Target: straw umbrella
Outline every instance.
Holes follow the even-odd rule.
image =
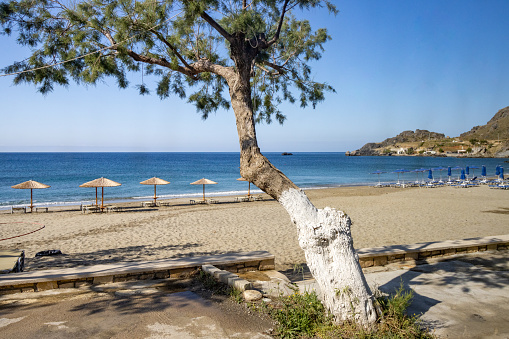
[[[97,202],[97,188],[100,187],[102,188],[101,211],[102,210],[104,209],[104,187],[112,187],[121,186],[121,184],[119,183],[103,177],[84,183],[78,187],[95,187],[96,189],[96,206],[98,205]]]
[[[189,184],[194,185],[203,185],[203,201],[205,201],[205,185],[210,184],[217,184],[217,182],[212,181],[208,179],[203,178],[199,180],[191,183]]]
[[[33,210],[33,189],[40,189],[49,188],[50,186],[31,180],[12,186],[11,187],[15,189],[30,189],[31,191],[31,198],[30,203],[31,213]]]
[[[240,181],[247,181],[249,182],[248,189],[248,193],[247,195],[248,197],[251,196],[250,193],[250,186],[251,182],[246,179],[242,177],[235,180]]]
[[[147,185],[154,185],[154,204],[156,204],[156,198],[157,200],[156,191],[156,186],[159,185],[166,185],[171,183],[167,181],[156,177],[154,177],[141,182],[140,183],[140,184]]]

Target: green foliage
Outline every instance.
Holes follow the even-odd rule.
[[[408,155],[412,155],[416,152],[415,151],[413,147],[409,147],[411,148],[408,148],[407,153]]]
[[[230,107],[230,100],[225,98],[228,94],[228,85],[225,79],[225,68],[239,72],[246,65],[252,70],[249,74],[251,103],[256,121],[271,122],[274,117],[281,124],[286,118],[278,108],[281,102],[299,103],[302,108],[323,101],[325,91],[334,91],[332,87],[312,80],[310,62],[320,60],[324,42],[331,40],[324,28],[313,31],[308,21],[296,18],[306,10],[324,7],[332,14],[338,13],[330,0],[297,0],[285,1],[263,0],[249,2],[244,9],[241,1],[235,2],[215,0],[176,1],[134,0],[10,0],[0,5],[0,23],[4,34],[17,34],[18,43],[31,48],[31,56],[2,70],[6,74],[33,70],[15,75],[13,83],[33,83],[41,93],[46,94],[52,91],[55,85],[67,86],[73,81],[79,84],[94,85],[113,77],[121,89],[129,87],[128,75],[132,72],[142,72],[139,83],[133,85],[141,95],[150,94],[154,86],[154,93],[163,99],[175,96],[186,99],[196,107],[204,119],[212,112]],[[232,43],[234,38],[240,38],[246,51],[241,58],[233,56]],[[150,76],[148,85],[143,80],[143,75]]]
[[[389,297],[383,296],[379,291],[375,291],[376,301],[379,305],[383,314],[373,328],[365,328],[353,322],[345,322],[339,325],[334,323],[333,319],[323,307],[315,292],[302,294],[296,293],[290,296],[280,298],[280,304],[275,306],[262,304],[260,310],[268,312],[273,319],[277,321],[276,336],[283,338],[363,338],[369,339],[386,338],[435,338],[427,329],[421,328],[417,316],[407,316],[406,311],[412,300],[413,296],[413,291],[406,291],[402,282],[399,288]],[[348,287],[344,290],[337,293],[348,293]]]
[[[444,150],[441,148],[439,148],[438,152],[439,150],[439,153],[444,153]]]
[[[469,146],[466,150],[467,153],[471,153],[472,152],[472,148],[470,147]]]
[[[327,315],[323,306],[319,300],[315,292],[310,293],[306,292],[302,294],[297,293],[281,299],[282,304],[281,308],[275,308],[270,311],[270,315],[277,321],[277,326],[276,331],[277,335],[283,338],[295,338],[302,335],[313,336],[317,331],[319,327],[332,324],[332,319]]]

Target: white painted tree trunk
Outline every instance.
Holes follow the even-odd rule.
[[[321,294],[324,305],[335,317],[336,321],[341,322],[348,319],[353,319],[358,323],[369,326],[375,322],[377,317],[372,293],[365,279],[358,261],[358,257],[354,249],[350,229],[351,222],[349,217],[342,212],[331,208],[317,209],[310,201],[302,190],[291,188],[281,193],[279,201],[289,214],[297,227],[300,246],[304,250],[307,263],[313,276],[316,280],[321,290]]]

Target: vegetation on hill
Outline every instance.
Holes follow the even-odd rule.
[[[394,137],[390,138],[378,143],[368,143],[358,150],[351,152],[347,152],[347,155],[356,156],[400,155],[425,156],[458,156],[481,157],[509,157],[509,106],[498,111],[494,116],[486,125],[473,127],[469,132],[462,133],[459,137],[450,138],[440,133],[432,132],[425,130],[405,131]]]

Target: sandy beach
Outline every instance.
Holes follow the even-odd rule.
[[[286,211],[274,200],[264,194],[264,201],[235,203],[232,196],[218,198],[219,203],[208,205],[189,205],[189,199],[174,199],[168,207],[151,208],[141,207],[140,203],[123,204],[128,208],[121,212],[84,214],[76,207],[52,207],[48,213],[11,214],[7,211],[0,211],[0,239],[30,232],[41,226],[32,223],[44,224],[45,228],[34,233],[0,242],[0,247],[4,249],[24,249],[26,254],[26,270],[45,269],[100,264],[119,261],[132,261],[153,260],[171,257],[217,254],[231,252],[267,250],[276,256],[276,269],[286,269],[296,264],[305,262],[304,255],[298,244],[296,227],[292,224]],[[507,234],[509,230],[509,191],[490,189],[486,186],[468,188],[405,188],[343,187],[339,188],[307,190],[306,194],[318,208],[329,206],[345,211],[353,220],[352,231],[355,248],[449,240]],[[34,257],[38,251],[60,249],[64,255],[47,257]]]

